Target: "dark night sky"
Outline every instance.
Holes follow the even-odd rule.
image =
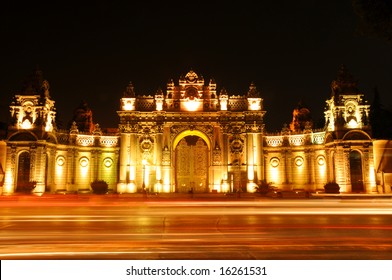
[[[172,78],[176,84],[180,75],[185,75],[191,68],[208,82],[210,78],[215,78],[219,92],[223,86],[230,94],[245,94],[253,80],[264,98],[266,130],[272,132],[281,129],[284,123],[290,123],[293,109],[301,101],[310,108],[315,121],[322,118],[325,101],[330,95],[330,83],[335,78],[340,64],[345,64],[356,79],[369,102],[373,100],[373,88],[377,86],[381,96],[381,102],[388,108],[392,103],[392,44],[382,40],[359,35],[357,31],[358,19],[353,10],[350,0],[303,1],[254,1],[253,5],[240,0],[230,5],[226,1],[221,4],[195,1],[171,4],[146,1],[142,4],[131,1],[61,1],[35,1],[26,5],[16,1],[3,2],[0,12],[1,59],[0,68],[0,121],[8,121],[10,99],[21,87],[23,82],[38,65],[51,87],[51,96],[56,102],[58,116],[66,125],[81,100],[86,100],[94,113],[94,122],[103,127],[117,127],[119,102],[126,85],[132,80],[137,94],[153,94],[160,88],[165,90],[167,81]]]

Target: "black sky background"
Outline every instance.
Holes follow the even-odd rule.
[[[2,3],[0,11],[0,49],[1,53],[0,74],[0,121],[8,121],[11,98],[22,87],[23,82],[38,65],[49,82],[51,96],[56,102],[57,114],[65,126],[71,118],[73,110],[85,99],[94,112],[93,119],[103,127],[118,127],[118,118],[116,112],[119,108],[119,101],[126,86],[132,80],[137,94],[153,94],[160,88],[165,90],[167,82],[172,78],[177,85],[179,77],[192,69],[208,82],[212,78],[216,80],[218,92],[224,87],[230,95],[245,94],[251,82],[255,83],[264,101],[266,131],[271,132],[280,131],[284,123],[290,123],[293,110],[300,101],[310,109],[315,122],[323,118],[324,101],[330,96],[330,84],[335,77],[340,64],[345,64],[355,78],[359,80],[359,88],[371,103],[375,86],[378,88],[383,106],[388,107],[392,104],[392,44],[380,39],[363,36],[357,32],[358,18],[354,12],[350,0],[333,0],[305,1],[238,1],[234,3],[201,1],[170,3],[143,1],[143,4],[132,1],[87,1],[73,2],[41,1],[26,3],[17,1]]]

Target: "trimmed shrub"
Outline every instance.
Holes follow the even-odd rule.
[[[324,185],[325,194],[326,193],[330,193],[339,194],[340,192],[340,186],[335,182],[328,182],[328,183]]]
[[[102,180],[94,180],[90,185],[94,194],[106,194],[108,191],[108,183],[106,181]]]

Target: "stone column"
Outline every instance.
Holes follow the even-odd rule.
[[[315,155],[313,150],[307,150],[306,152],[305,150],[305,155],[307,155],[307,159],[308,173],[309,174],[308,181],[309,184],[314,185],[315,181]]]
[[[223,182],[223,183],[227,183],[228,177],[228,166],[229,162],[228,158],[229,156],[229,152],[230,146],[229,148],[228,134],[226,130],[224,128],[223,135],[223,143],[222,152],[223,156],[222,165],[222,170],[221,174]]]
[[[129,176],[127,187],[127,192],[131,192],[132,193],[137,192],[137,187],[135,182],[136,178],[136,168],[138,160],[137,157],[137,150],[139,147],[138,138],[136,133],[132,132],[130,135],[129,142],[129,147],[126,149],[130,152],[128,152],[128,160],[129,174],[128,172]]]
[[[121,133],[120,163],[119,178],[119,182],[116,190],[120,193],[136,192],[135,179],[135,166],[136,162],[134,149],[136,144],[136,134],[127,132],[127,133]]]
[[[16,179],[17,174],[16,169],[16,148],[15,146],[9,147],[11,146],[7,146],[6,157],[6,163],[4,167],[5,176],[4,179],[4,183],[2,193],[3,194],[5,195],[12,194],[15,192],[17,186],[16,185],[17,177]]]
[[[34,194],[38,195],[42,195],[45,191],[45,182],[46,160],[46,151],[45,147],[41,146],[39,146],[32,149],[31,154],[31,158],[32,168],[30,176],[31,176],[30,180],[34,180],[38,182],[33,192]]]
[[[97,178],[99,179],[103,179],[102,176],[102,170],[103,166],[102,159],[102,150],[96,150],[96,166],[97,172],[96,170]]]
[[[285,172],[286,180],[286,184],[288,185],[292,183],[293,181],[293,163],[292,161],[293,159],[291,151],[287,150],[286,153],[286,168],[284,172]]]
[[[54,148],[50,148],[48,153],[49,155],[47,162],[48,164],[47,173],[47,180],[46,184],[50,186],[50,192],[52,193],[56,192],[57,188],[55,173],[56,167],[57,166],[56,159],[56,151]]]
[[[263,140],[262,135],[261,133],[257,133],[256,136],[256,144],[255,142],[256,150],[256,157],[255,161],[256,167],[257,180],[260,181],[264,179],[264,172],[263,170],[264,166],[263,157],[264,159],[263,152]]]
[[[67,153],[66,166],[66,190],[69,191],[74,191],[75,175],[75,163],[76,165],[75,158],[75,150],[73,149],[68,149]]]
[[[119,176],[119,183],[122,184],[126,183],[127,179],[127,167],[129,164],[128,154],[129,152],[129,143],[130,135],[127,133],[121,133],[120,140],[121,145],[120,146],[120,162],[119,167],[120,165]],[[119,190],[122,190],[121,186],[119,186]]]
[[[255,162],[255,151],[256,147],[255,140],[255,134],[253,133],[249,133],[248,131],[247,135],[247,139],[246,141],[247,146],[246,150],[247,160],[247,192],[254,192],[254,189],[256,185],[254,181],[255,172],[254,168]]]
[[[161,192],[163,191],[162,184],[162,175],[163,177],[162,168],[162,162],[163,136],[162,129],[157,128],[158,131],[157,131],[155,139],[156,143],[155,144],[155,150],[154,154],[155,154],[156,174],[156,181],[154,187],[154,191],[157,192]]]

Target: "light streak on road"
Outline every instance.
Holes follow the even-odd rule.
[[[392,259],[392,201],[387,199],[335,200],[299,200],[215,201],[113,201],[109,202],[89,201],[82,205],[74,205],[73,201],[65,205],[56,205],[52,199],[49,203],[41,203],[39,207],[20,201],[11,206],[3,206],[0,210],[0,259],[7,259],[135,259],[320,259]]]

